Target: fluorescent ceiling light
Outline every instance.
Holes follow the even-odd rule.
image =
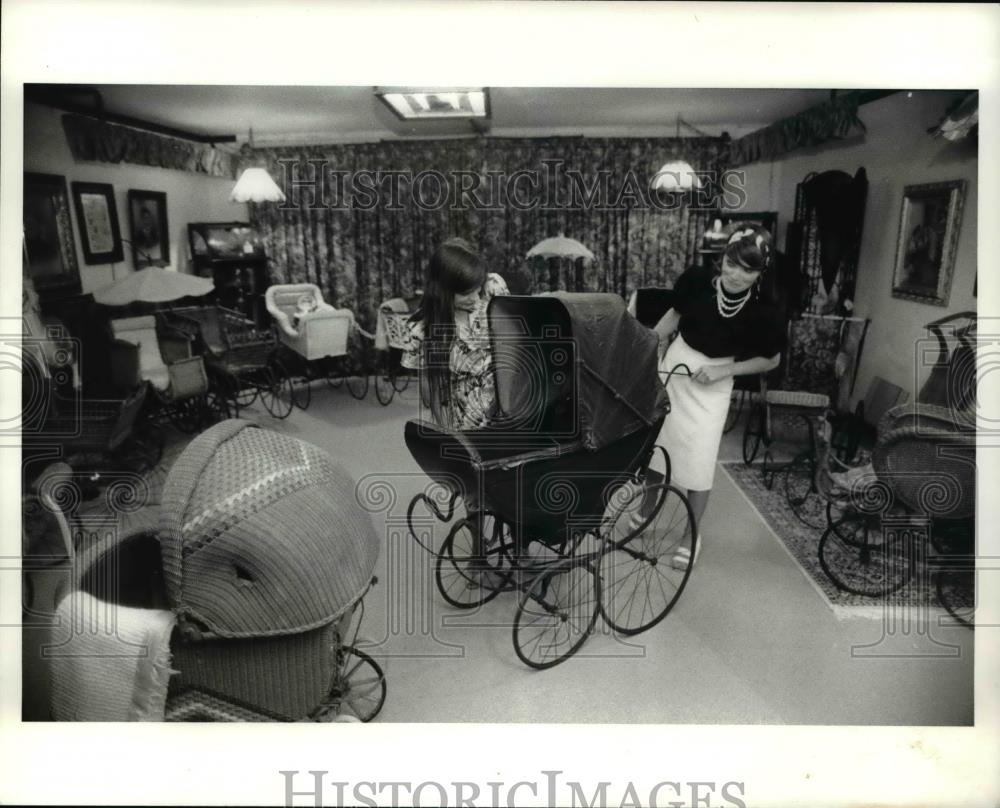
[[[488,90],[482,89],[423,88],[425,89],[376,89],[376,94],[400,118],[406,120],[433,119],[468,119],[489,117]]]

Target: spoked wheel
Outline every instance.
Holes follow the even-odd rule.
[[[312,391],[311,386],[311,379],[307,376],[303,376],[292,382],[292,398],[293,404],[303,410],[307,410],[311,402]]]
[[[513,629],[513,643],[518,657],[528,666],[538,669],[549,668],[567,659],[579,650],[594,628],[601,606],[601,583],[596,569],[589,562],[578,559],[567,559],[552,566],[533,580],[521,597],[515,617]]]
[[[764,436],[766,412],[764,405],[757,403],[750,410],[744,432],[742,449],[744,463],[750,465],[756,457]]]
[[[369,387],[369,377],[366,371],[360,370],[361,375],[355,375],[359,370],[355,368],[350,368],[347,380],[347,386],[349,393],[356,399],[361,400],[366,397]]]
[[[824,532],[819,545],[819,560],[824,572],[839,589],[856,594],[875,597],[887,595],[902,588],[911,577],[912,563],[904,541],[883,538],[880,520],[869,515],[850,513],[832,525]]]
[[[645,489],[637,488],[621,507],[615,508],[603,531],[604,548],[597,568],[602,591],[601,612],[608,625],[619,634],[630,635],[639,633],[659,623],[677,602],[689,579],[692,567],[694,514],[687,499],[673,486],[662,484]]]
[[[770,450],[766,448],[764,454],[761,468],[761,472],[764,484],[767,490],[772,490],[776,476],[780,467],[774,462],[774,458]]]
[[[346,358],[343,357],[333,360],[328,359],[328,365],[326,369],[326,379],[329,386],[334,389],[338,389],[343,385],[345,377],[345,366]]]
[[[744,408],[747,395],[747,390],[740,390],[735,401],[731,401],[729,410],[728,410],[723,432],[727,434],[735,427],[739,420]]]
[[[235,403],[237,408],[243,408],[251,406],[257,399],[259,392],[259,387],[253,383],[253,380],[245,377],[234,376],[231,381],[232,389],[230,397]]]
[[[948,559],[935,574],[935,591],[938,602],[959,624],[969,628],[974,628],[975,597],[975,574],[974,557],[964,561]]]
[[[193,396],[171,402],[167,410],[169,420],[172,425],[184,434],[194,434],[202,428],[204,419],[204,402],[202,396]]]
[[[272,417],[279,419],[287,418],[293,408],[293,388],[292,381],[283,364],[275,358],[269,362],[268,366],[261,370],[259,376],[261,401],[265,408]]]
[[[318,721],[327,721],[339,716],[352,716],[362,722],[370,722],[382,709],[387,693],[386,679],[382,668],[370,655],[356,647],[343,645],[336,653],[336,671],[333,677],[330,690],[321,706],[311,717]]]
[[[477,547],[476,536],[480,529],[479,518],[464,519],[456,523],[443,542],[436,561],[435,576],[438,588],[443,598],[455,608],[473,608],[488,602],[510,587],[514,571],[510,561],[513,551],[513,544],[508,527],[492,514],[484,513],[482,517],[482,540]]]
[[[390,360],[387,354],[380,358],[376,369],[375,380],[375,391],[376,397],[381,405],[386,406],[392,401],[396,390],[392,376]]]
[[[811,452],[805,452],[797,456],[784,470],[784,484],[786,500],[793,513],[804,525],[817,530],[824,529],[827,525],[822,505],[823,501],[816,488],[814,480],[815,462]]]
[[[404,367],[398,367],[396,372],[392,375],[393,385],[396,391],[400,393],[407,389],[410,383],[410,371]]]

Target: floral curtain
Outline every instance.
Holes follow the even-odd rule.
[[[426,264],[437,243],[450,236],[465,237],[481,251],[490,272],[525,271],[525,254],[538,241],[562,233],[583,243],[596,255],[593,263],[552,258],[529,265],[535,290],[610,291],[626,296],[636,287],[669,285],[692,261],[708,212],[667,200],[650,197],[650,179],[668,160],[685,159],[698,171],[711,172],[714,178],[695,206],[705,209],[728,158],[727,144],[717,139],[480,138],[266,149],[255,150],[288,197],[286,204],[251,205],[251,220],[263,236],[271,261],[273,282],[315,282],[331,304],[352,309],[364,328],[373,328],[377,306],[388,298],[409,295],[421,287]]]

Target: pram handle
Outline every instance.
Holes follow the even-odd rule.
[[[690,377],[693,375],[689,366],[684,363],[678,363],[668,371],[659,371],[660,376],[664,378],[664,386],[668,385],[672,376],[676,373],[678,373],[683,376]],[[684,372],[680,372],[682,368]]]

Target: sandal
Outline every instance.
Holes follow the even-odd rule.
[[[694,557],[692,561],[690,550],[687,546],[682,546],[676,551],[671,560],[671,567],[676,570],[682,571],[686,570],[689,566],[693,567],[700,555],[702,543],[699,535],[695,545]]]

